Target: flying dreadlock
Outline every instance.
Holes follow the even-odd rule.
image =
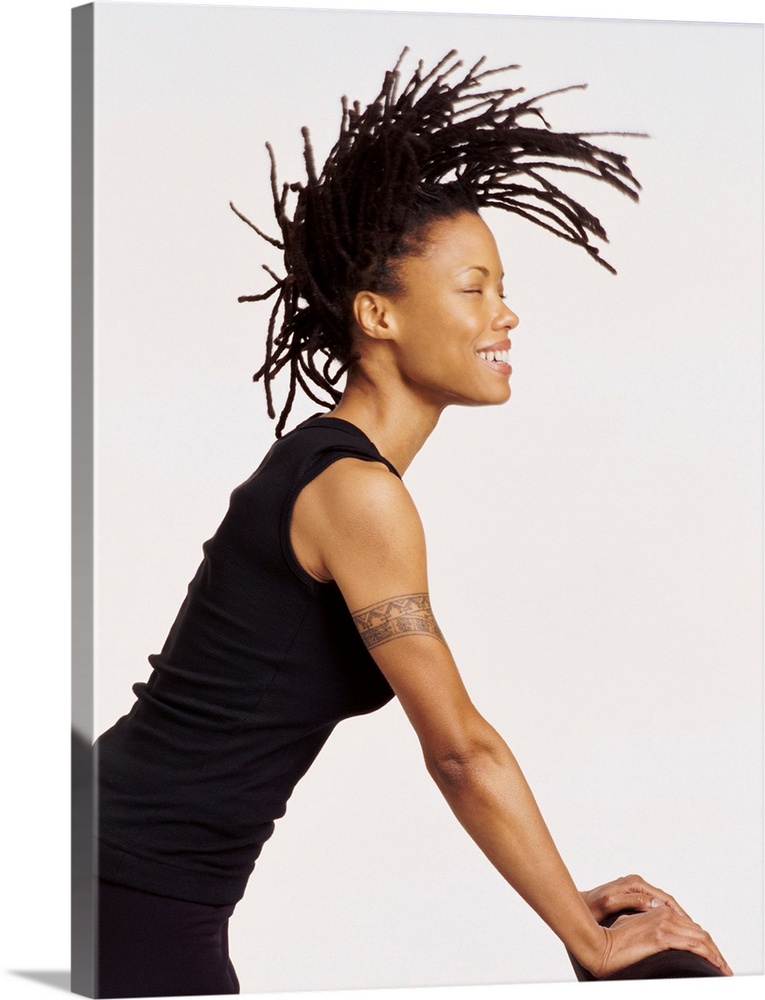
[[[263,265],[275,283],[263,293],[238,297],[240,302],[275,298],[269,320],[265,362],[252,378],[264,381],[269,417],[275,418],[271,381],[288,364],[291,384],[275,430],[280,438],[299,386],[314,401],[329,408],[341,398],[336,383],[353,361],[350,310],[355,293],[365,289],[390,293],[398,290],[395,261],[419,248],[428,222],[464,211],[493,206],[516,214],[583,248],[601,265],[615,273],[590,240],[591,236],[607,242],[607,233],[598,219],[549,180],[550,171],[579,173],[604,181],[636,201],[640,187],[622,155],[599,148],[587,140],[593,136],[631,133],[553,133],[536,102],[545,97],[585,86],[567,87],[511,104],[524,88],[486,88],[486,78],[519,66],[483,69],[484,57],[455,83],[448,82],[462,65],[453,49],[425,75],[422,61],[399,93],[400,67],[406,48],[393,70],[387,71],[379,96],[363,110],[343,97],[340,136],[318,174],[307,127],[302,129],[307,182],[278,185],[273,148],[267,143],[271,164],[271,188],[281,241],[265,234],[231,204],[233,211],[265,240],[283,252],[285,274],[282,278]],[[291,219],[287,212],[289,194],[298,195]],[[536,128],[518,122],[530,115]],[[318,390],[328,394],[330,401],[316,394]]]

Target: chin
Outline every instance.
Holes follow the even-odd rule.
[[[494,388],[490,395],[481,401],[476,405],[500,405],[505,403],[510,399],[512,392],[509,381]]]
[[[501,405],[509,401],[512,393],[509,384],[499,391],[496,391],[490,395],[479,398],[465,397],[452,398],[447,405],[456,405],[476,407],[495,406]]]

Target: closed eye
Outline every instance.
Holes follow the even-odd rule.
[[[482,295],[484,294],[484,290],[480,288],[473,288],[471,289],[465,289],[462,291],[466,294],[473,294]],[[505,300],[506,298],[506,294],[503,290],[499,290],[497,294],[500,299]]]

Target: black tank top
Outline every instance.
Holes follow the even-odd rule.
[[[99,794],[99,876],[153,893],[198,902],[229,904],[240,900],[256,859],[295,787],[340,719],[377,710],[394,694],[365,648],[336,584],[315,582],[298,564],[289,540],[292,507],[301,489],[331,464],[344,456],[382,463],[398,473],[356,426],[333,417],[312,417],[275,443],[256,472],[232,493],[228,512],[214,536],[203,545],[204,557],[160,654],[148,657],[153,669],[148,682],[134,685],[134,708],[96,741]]]

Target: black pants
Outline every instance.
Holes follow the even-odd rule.
[[[102,881],[99,885],[99,907],[97,961],[97,998],[112,998],[166,996],[230,995],[239,993],[239,983],[228,953],[228,920],[235,907],[200,904],[158,896]],[[610,980],[709,977],[722,975],[721,971],[704,959],[690,952],[671,950],[650,956],[606,978]],[[577,978],[582,982],[596,979],[569,954]],[[608,927],[622,914],[615,914],[601,922]]]
[[[651,979],[696,978],[722,976],[722,972],[704,958],[691,952],[678,950],[667,950],[647,957],[606,977],[602,981],[644,980]],[[578,981],[594,981],[595,977],[588,971],[569,953]],[[600,921],[602,926],[611,926],[620,915],[638,912],[633,910],[626,910],[614,914]]]
[[[235,906],[208,905],[167,898],[102,881],[99,885],[96,978],[96,997],[113,998],[164,996],[227,995],[239,993],[239,983],[228,953],[228,920]]]

